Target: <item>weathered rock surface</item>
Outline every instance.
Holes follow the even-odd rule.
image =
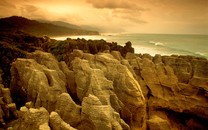
[[[154,116],[147,121],[147,122],[149,130],[171,130],[171,129],[167,121],[160,118],[161,117]]]
[[[11,71],[12,75],[11,89],[14,96],[23,103],[30,109],[36,108],[43,107],[49,112],[56,111],[59,116],[52,116],[52,122],[55,121],[59,122],[59,127],[53,126],[55,130],[62,127],[68,129],[68,124],[76,128],[84,129],[85,124],[89,125],[96,129],[100,128],[115,129],[130,129],[129,125],[138,125],[145,126],[143,121],[145,117],[145,113],[142,117],[133,115],[134,112],[141,113],[145,111],[145,107],[144,98],[140,89],[140,86],[134,78],[132,74],[125,65],[123,65],[109,54],[105,53],[93,56],[84,53],[82,57],[86,59],[74,58],[72,65],[72,70],[69,70],[64,62],[58,63],[51,54],[39,51],[37,51],[27,56],[31,59],[18,59],[14,62],[13,62]],[[96,108],[93,104],[86,103],[84,99],[88,97],[90,94],[97,98],[100,103]],[[77,105],[70,96],[67,91],[77,97],[82,106]],[[112,64],[115,64],[118,72],[111,75],[109,71],[114,68]],[[106,68],[109,67],[109,70],[104,70],[100,69],[101,65],[101,61],[106,63]],[[40,125],[42,129],[47,127],[46,122]],[[93,116],[89,114],[97,111],[97,113]],[[130,124],[126,124],[122,118],[124,118]],[[74,77],[74,81],[70,82],[71,77]],[[118,83],[122,80],[122,85]],[[103,111],[99,111],[102,107]],[[61,121],[66,122],[60,124]],[[87,117],[92,116],[92,119]]]
[[[57,112],[64,121],[72,126],[76,126],[75,127],[80,123],[81,119],[81,106],[78,106],[72,99],[68,93],[62,93],[58,98],[57,100],[55,112]]]
[[[103,40],[68,39],[64,41],[58,41],[45,37],[39,38],[20,32],[16,32],[13,34],[1,34],[0,39],[0,124],[0,129],[5,129],[10,126],[8,129],[24,129],[57,130],[64,129],[68,130],[81,129],[178,129],[207,129],[208,115],[208,60],[189,56],[165,56],[157,55],[153,57],[148,54],[135,54],[130,41],[123,47],[114,43],[109,43]],[[44,50],[53,54],[38,51],[34,50]],[[64,62],[57,62],[62,60],[66,61]],[[56,59],[53,55],[57,57],[58,61]]]
[[[163,120],[169,121],[171,127],[177,129],[183,128],[187,128],[187,125],[190,129],[199,128],[205,128],[206,124],[204,122],[208,121],[208,102],[207,95],[208,81],[207,77],[208,75],[207,71],[208,65],[208,61],[204,59],[199,59],[191,57],[179,57],[175,56],[163,57],[157,55],[153,58],[146,55],[141,56],[141,57],[131,56],[127,53],[129,63],[130,63],[134,70],[138,81],[143,91],[143,93],[147,101],[148,112],[148,116],[151,117],[156,115]],[[197,122],[195,126],[189,125],[187,124],[190,119],[192,123],[197,120],[201,120],[201,123]],[[153,126],[151,129],[157,128],[154,123],[150,123],[156,119],[150,119],[149,125]],[[178,122],[186,122],[181,124],[180,124],[175,121],[180,115],[181,120]],[[159,127],[158,127],[158,129],[164,129]]]
[[[110,53],[99,53],[94,55],[78,50],[74,50],[74,52],[68,54],[68,62],[58,62],[51,54],[39,51],[34,52],[28,55],[28,59],[17,59],[12,65],[11,73],[12,77],[11,87],[10,87],[14,102],[19,106],[27,106],[21,108],[20,121],[17,128],[23,128],[30,127],[25,121],[29,117],[34,118],[41,113],[44,117],[42,123],[38,123],[35,118],[28,123],[35,121],[34,128],[41,129],[62,130],[87,129],[98,130],[106,129],[110,130],[113,129],[117,130],[126,129],[159,129],[163,130],[170,129],[206,129],[206,123],[208,120],[208,79],[208,72],[204,69],[208,67],[208,61],[200,58],[173,56],[168,57],[157,55],[153,57],[147,54],[141,55],[136,55],[132,53],[126,53],[125,60],[120,53],[115,51]],[[10,104],[11,110],[15,107],[10,96],[10,92],[4,87],[0,94],[6,103]]]
[[[1,69],[0,71],[0,128],[2,127],[2,128],[6,127],[6,123],[4,122],[7,122],[11,120],[17,119],[19,115],[18,114],[17,110],[16,105],[13,101],[11,97],[10,89],[9,88],[5,88],[3,84],[2,85],[1,83],[4,83],[2,82],[1,73]]]
[[[94,58],[87,59],[84,55],[83,59],[75,58],[72,62],[72,66],[75,73],[75,79],[77,86],[77,94],[80,100],[82,101],[84,97],[88,96],[90,94],[95,95],[100,100],[103,105],[107,105],[111,104],[114,109],[119,113],[121,113],[121,118],[123,118],[126,122],[132,126],[139,127],[145,127],[144,123],[145,117],[145,104],[143,95],[138,82],[134,79],[133,75],[127,67],[123,65],[111,55],[107,53],[101,53],[94,55]]]
[[[128,130],[129,128],[129,126],[121,119],[120,118],[118,113],[114,111],[110,105],[103,105],[99,99],[95,96],[90,94],[89,95],[88,97],[84,97],[82,104],[82,124],[81,128],[97,130],[110,130],[114,129],[117,130],[123,130],[121,129]]]
[[[58,115],[59,114],[55,112],[51,112],[50,117],[50,126],[52,130],[76,130],[76,129],[72,127],[68,124],[62,120],[62,118]]]
[[[31,108],[29,109],[25,108],[27,109],[25,110],[23,116],[20,120],[19,122],[20,122],[19,126],[18,126],[17,130],[37,130],[41,129],[41,130],[45,129],[46,130],[50,130],[50,127],[48,126],[49,118],[49,114],[47,110],[44,108],[42,107],[38,109]]]
[[[16,100],[20,99],[23,104],[27,102],[27,101],[31,101],[33,102],[35,107],[39,107],[42,106],[46,108],[49,112],[55,109],[55,104],[59,95],[64,92],[67,92],[66,87],[66,79],[64,74],[60,69],[58,65],[58,63],[52,55],[48,53],[40,52],[36,52],[32,53],[30,57],[34,57],[34,58],[39,60],[37,62],[33,59],[18,59],[14,62],[13,62],[11,70],[12,76],[11,86],[10,88]],[[40,59],[38,57],[39,55]]]

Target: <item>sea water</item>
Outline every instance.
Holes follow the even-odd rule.
[[[83,38],[87,40],[91,39],[92,40],[96,40],[103,39],[109,42],[116,42],[120,45],[125,45],[126,42],[131,41],[133,48],[135,48],[135,53],[140,53],[142,54],[147,53],[153,56],[156,54],[165,55],[189,55],[194,56],[203,57],[208,59],[208,35],[197,35],[187,34],[189,35],[183,34],[106,34],[101,34],[103,35],[89,36],[67,36],[74,39],[79,38]],[[64,40],[68,37],[55,37],[54,39],[60,40]]]

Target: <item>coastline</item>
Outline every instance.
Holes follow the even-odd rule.
[[[190,56],[167,56],[155,55],[154,57],[148,54],[135,54],[131,42],[127,42],[124,47],[114,42],[111,43],[104,40],[68,39],[64,41],[59,41],[45,37],[34,37],[30,35],[22,34],[23,35],[15,34],[18,38],[17,42],[10,38],[0,41],[1,55],[1,74],[0,78],[2,102],[10,106],[8,109],[2,110],[5,116],[1,118],[1,125],[4,127],[11,127],[20,129],[33,128],[49,128],[54,130],[58,127],[73,129],[82,129],[86,128],[93,129],[99,129],[103,128],[110,129],[177,129],[181,128],[186,129],[201,129],[206,128],[206,123],[208,120],[208,116],[206,112],[208,108],[207,100],[208,92],[207,88],[208,76],[208,60],[203,58]],[[5,117],[8,110],[11,116]],[[3,122],[10,122],[4,125]],[[18,119],[18,122],[13,121]]]
[[[123,33],[107,34],[109,33],[105,34],[97,35],[91,35],[93,36],[86,35],[68,36],[69,37],[67,38],[75,39],[79,38],[80,39],[85,38],[83,39],[90,40],[100,40],[102,39],[108,42],[117,42],[118,44],[119,45],[124,46],[127,41],[131,41],[132,43],[133,48],[135,49],[135,53],[139,54],[143,54],[148,53],[152,56],[154,56],[157,54],[164,55],[162,56],[169,55],[167,56],[176,55],[188,55],[192,56],[201,57],[208,59],[208,53],[205,48],[206,48],[208,42],[208,38],[204,37],[207,35],[189,34],[153,34]],[[63,36],[65,37],[53,37],[54,39],[59,40],[65,40],[67,37]],[[194,37],[191,36],[196,36]]]

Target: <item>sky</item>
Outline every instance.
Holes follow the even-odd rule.
[[[99,28],[101,32],[112,33],[120,33],[124,32],[135,33],[158,33],[185,34],[208,34],[208,0],[0,0],[0,17],[7,17],[15,15],[25,17],[31,19],[42,19],[54,21],[61,21],[68,22],[72,24],[81,25],[87,25],[95,28]]]

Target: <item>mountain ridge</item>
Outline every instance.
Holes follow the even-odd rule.
[[[91,31],[80,29],[69,28],[52,24],[53,23],[42,23],[35,20],[31,20],[23,17],[17,16],[10,16],[12,17],[1,18],[0,21],[0,32],[9,32],[20,31],[26,32],[32,34],[36,36],[41,36],[45,35],[50,36],[56,36],[73,35],[97,35],[100,33],[96,31]]]
[[[60,21],[53,21],[41,19],[34,19],[37,21],[41,23],[48,23],[53,24],[59,26],[70,28],[75,29],[84,29],[80,27],[80,26],[66,22]]]

